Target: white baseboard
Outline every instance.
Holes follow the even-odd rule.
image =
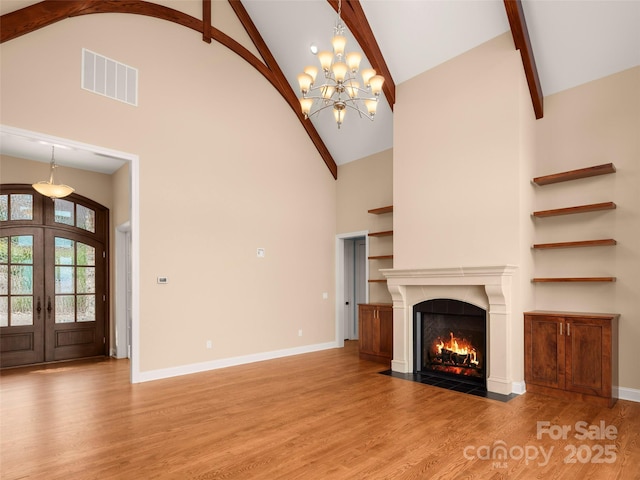
[[[520,395],[520,394],[524,394],[526,391],[526,386],[524,381],[519,381],[521,382],[512,382],[512,393]]]
[[[139,373],[139,382],[145,382],[212,370],[251,363],[307,353],[330,349],[337,348],[336,342],[328,342],[326,343],[309,345],[274,351],[247,355],[222,359],[155,370]]]
[[[636,402],[640,402],[640,390],[636,389],[629,388],[623,387],[613,387],[615,392],[617,392],[617,399],[632,401]]]

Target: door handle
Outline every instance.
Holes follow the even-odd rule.
[[[563,324],[564,323],[560,322],[560,336],[564,335],[563,334]]]
[[[52,309],[51,301],[51,297],[48,297],[47,308],[47,310],[50,317]]]
[[[567,323],[567,336],[570,336],[570,323]]]
[[[41,305],[41,301],[40,297],[38,297],[37,302],[36,313],[37,311],[37,316],[38,320],[40,318],[41,310],[42,310]]]

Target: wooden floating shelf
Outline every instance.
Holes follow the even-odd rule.
[[[369,256],[368,259],[371,260],[378,260],[389,259],[393,259],[393,255],[381,255],[377,256]]]
[[[390,231],[372,232],[368,234],[368,235],[372,237],[376,237],[389,236],[393,235],[393,230],[388,230]]]
[[[580,247],[603,246],[609,246],[616,245],[617,241],[613,239],[601,239],[599,240],[576,241],[566,242],[550,243],[534,244],[533,247],[535,249],[544,249],[567,248]]]
[[[391,205],[392,206],[387,206],[368,210],[368,213],[373,214],[382,214],[389,213],[393,212],[393,206]]]
[[[559,278],[555,278],[533,278],[532,281],[536,283],[548,283],[571,282],[615,282],[617,277],[577,277]]]
[[[612,162],[607,164],[604,164],[580,169],[553,174],[534,178],[533,182],[540,186],[567,181],[613,173],[616,171],[615,167]]]
[[[385,283],[388,281],[385,279],[369,279],[368,282],[371,283]]]
[[[532,212],[534,217],[546,217],[582,213],[615,209],[617,205],[613,202],[603,202],[605,203],[592,204],[556,209]]]

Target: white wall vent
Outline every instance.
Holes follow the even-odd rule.
[[[82,49],[82,88],[98,94],[136,106],[138,95],[138,70],[134,68],[108,58],[86,49]]]

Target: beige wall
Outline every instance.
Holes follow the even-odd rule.
[[[519,113],[521,90],[521,62],[509,35],[505,34],[400,85],[397,91],[397,104],[394,115],[394,180],[395,268],[443,267],[518,263],[518,228],[519,222],[518,196],[519,152]]]
[[[440,66],[398,86],[394,120],[394,262],[396,268],[424,268],[511,264],[519,266],[513,281],[513,310],[512,349],[523,350],[522,311],[532,309],[614,312],[622,313],[620,329],[620,387],[640,389],[640,378],[635,367],[635,346],[640,340],[638,286],[640,282],[640,176],[638,132],[640,128],[640,75],[638,67],[546,98],[544,119],[535,121],[519,55],[507,33]],[[538,188],[530,183],[534,176],[612,162],[619,168],[617,174]],[[617,211],[532,220],[531,211],[612,200],[618,204]],[[615,237],[620,243],[615,247],[532,252],[532,243],[591,239]],[[533,276],[596,276],[617,275],[616,284],[571,284],[533,285],[530,280]],[[514,381],[523,379],[523,355],[516,355]]]
[[[393,150],[390,149],[343,165],[338,167],[337,194],[337,234],[344,234],[352,232],[365,231],[373,232],[393,230],[393,214],[372,215],[368,210],[393,204]],[[386,237],[369,237],[370,256],[393,254],[393,236]],[[368,283],[370,302],[391,303],[391,297],[385,283]],[[393,260],[373,260],[369,262],[370,278],[384,278],[377,269],[393,267]]]
[[[616,276],[618,282],[610,284],[539,284],[535,286],[536,308],[547,309],[620,313],[620,386],[640,389],[640,374],[637,369],[636,351],[640,339],[640,175],[640,66],[545,98],[545,117],[536,123],[536,157],[535,176],[612,162],[618,171],[614,174],[535,188],[535,209],[540,210],[600,202],[615,201],[617,210],[535,220],[535,243],[610,238],[617,240],[617,246],[539,251],[535,253],[536,276]]]
[[[8,125],[140,155],[140,316],[141,338],[140,363],[142,372],[255,353],[326,343],[334,341],[334,245],[336,213],[335,181],[286,102],[261,75],[239,57],[217,43],[205,44],[198,33],[150,17],[112,14],[70,18],[2,45],[2,123]],[[80,89],[80,63],[82,46],[139,69],[139,107],[132,107]],[[256,102],[242,102],[250,93],[270,121],[250,110]],[[256,247],[266,248],[265,259],[256,259]],[[157,285],[157,276],[168,276],[168,285]],[[205,349],[206,340],[212,340],[213,349]],[[323,300],[322,292],[329,292],[329,300]],[[118,206],[118,220],[124,218]]]

